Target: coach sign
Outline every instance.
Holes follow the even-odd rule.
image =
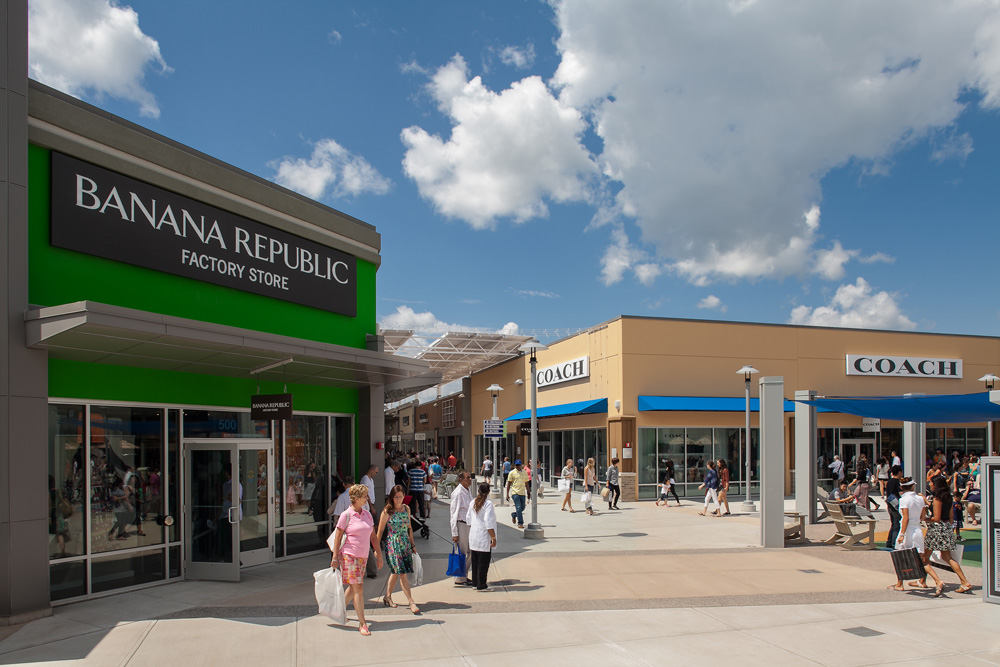
[[[537,370],[536,375],[537,387],[544,387],[569,381],[581,379],[589,377],[589,356],[585,356],[580,358],[575,359],[542,369]]]
[[[876,355],[855,355],[847,354],[846,359],[846,374],[891,377],[946,378],[955,379],[962,378],[962,360],[918,357],[903,357]]]
[[[357,313],[356,258],[342,252],[53,151],[51,187],[51,242],[54,246],[354,317]]]

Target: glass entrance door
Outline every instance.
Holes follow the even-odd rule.
[[[220,442],[208,444],[185,444],[186,482],[185,505],[185,575],[187,579],[202,580],[239,581],[238,539],[239,505],[232,502],[233,475],[237,460],[237,443]]]
[[[273,518],[272,506],[276,499],[271,491],[273,471],[273,462],[270,448],[261,447],[259,443],[240,445],[238,454],[239,458],[239,477],[242,488],[241,515],[239,523],[239,547],[241,566],[246,567],[273,561]]]
[[[841,438],[841,460],[845,463],[846,480],[849,482],[855,478],[858,468],[858,463],[862,455],[866,457],[870,469],[874,470],[874,464],[875,442],[874,438]]]
[[[185,575],[187,579],[204,580],[239,581],[239,568],[271,562],[274,554],[273,467],[273,452],[270,440],[226,440],[184,442],[185,470]]]

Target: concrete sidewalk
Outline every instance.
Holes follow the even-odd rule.
[[[511,523],[502,523],[490,579],[497,590],[488,594],[454,586],[444,574],[449,550],[446,504],[435,502],[429,524],[433,532],[429,541],[417,539],[425,570],[425,584],[413,592],[425,614],[416,616],[378,604],[387,573],[366,582],[367,612],[374,636],[360,637],[355,620],[340,628],[317,614],[311,573],[329,564],[329,556],[312,556],[245,570],[240,583],[180,582],[58,607],[52,616],[0,633],[0,664],[117,665],[217,665],[233,659],[244,665],[419,664],[423,661],[460,665],[511,664],[513,651],[550,664],[567,664],[595,658],[607,664],[655,664],[686,658],[718,665],[736,659],[753,664],[821,664],[890,663],[924,658],[969,664],[1000,663],[1000,608],[981,602],[980,594],[958,595],[954,573],[942,572],[947,595],[933,600],[926,591],[894,592],[884,588],[894,580],[889,554],[881,551],[853,552],[814,543],[831,531],[825,524],[808,528],[813,544],[773,551],[751,546],[759,537],[759,521],[756,516],[700,517],[696,505],[666,509],[644,502],[594,516],[560,511],[551,497],[539,504],[539,516],[547,534],[544,541],[526,541]],[[970,581],[979,584],[980,571],[965,568]],[[497,507],[499,520],[509,519],[509,508]]]

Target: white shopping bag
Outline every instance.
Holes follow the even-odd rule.
[[[580,502],[586,505],[590,503],[592,496],[592,492],[588,491],[584,491],[580,497]]]
[[[950,567],[950,564],[942,559],[940,551],[933,551],[929,562],[946,567]],[[955,560],[961,563],[964,551],[964,545],[960,544],[956,544],[955,548],[951,552],[951,557]]]
[[[560,478],[558,481],[558,489],[560,493],[565,493],[571,491],[571,485],[570,481],[564,478]]]
[[[320,614],[329,618],[335,623],[342,625],[347,624],[345,595],[342,583],[342,576],[339,569],[331,568],[326,568],[314,573],[315,587],[315,595],[318,605]]]
[[[423,583],[423,572],[422,561],[417,553],[413,553],[413,573],[409,574],[410,586],[421,586]]]

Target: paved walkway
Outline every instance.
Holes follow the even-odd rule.
[[[342,628],[316,614],[311,573],[329,564],[328,556],[312,556],[245,570],[240,583],[180,582],[59,607],[51,617],[0,632],[0,664],[61,665],[222,665],[356,665],[379,664],[508,665],[520,658],[553,664],[657,665],[687,659],[704,664],[884,664],[897,663],[1000,664],[1000,606],[982,603],[980,595],[956,595],[956,576],[945,571],[946,596],[934,600],[924,591],[900,593],[884,589],[894,579],[887,552],[849,552],[817,542],[832,531],[829,523],[808,528],[813,544],[778,550],[755,548],[760,528],[756,516],[700,517],[695,505],[666,509],[642,502],[593,516],[560,512],[554,498],[539,504],[539,517],[547,533],[545,541],[527,541],[511,523],[501,524],[497,557],[489,575],[497,590],[489,594],[456,587],[444,575],[448,550],[447,506],[435,503],[429,523],[434,535],[417,543],[425,566],[425,583],[413,593],[424,612],[420,617],[375,605],[387,575],[366,583],[367,612],[374,636],[361,638],[355,621]],[[968,578],[978,585],[981,571],[966,566]],[[497,508],[501,521],[509,517],[509,509]]]

